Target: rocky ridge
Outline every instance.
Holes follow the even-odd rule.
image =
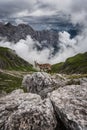
[[[52,30],[48,31],[49,30],[35,31],[31,26],[24,24],[20,24],[17,26],[15,26],[10,23],[5,24],[5,25],[2,23],[0,23],[0,36],[2,37],[6,37],[8,41],[15,42],[15,43],[19,41],[21,39],[26,39],[27,35],[30,35],[32,39],[37,41],[40,42],[41,46],[42,47],[40,48],[40,46],[37,46],[38,49],[40,49],[44,48],[43,47],[55,46],[53,47],[59,48],[57,47],[58,39],[58,33],[56,31]]]

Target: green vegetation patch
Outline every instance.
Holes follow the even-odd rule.
[[[87,78],[87,74],[77,74],[79,75],[74,74],[72,75],[68,75],[67,78],[70,79],[76,79],[83,78]]]
[[[0,72],[0,91],[2,91],[2,90],[6,92],[7,93],[8,93],[16,89],[21,88],[22,79],[24,79],[22,77],[18,77],[7,74]]]
[[[63,67],[64,62],[63,62],[56,64],[52,65],[51,72],[54,73],[60,72],[62,69],[62,65]]]
[[[56,73],[60,73],[71,74],[76,73],[80,74],[78,73],[86,74],[87,72],[87,52],[83,54],[77,54],[77,55],[67,59],[64,63],[62,62],[63,63],[54,64],[52,67],[52,72]]]
[[[0,48],[0,68],[3,69],[10,70],[25,71],[35,71],[37,70],[33,69],[33,66],[29,63],[18,56],[15,52],[15,51],[12,50],[7,48],[1,47]]]

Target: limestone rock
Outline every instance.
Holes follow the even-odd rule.
[[[66,85],[82,85],[83,87],[83,85],[87,86],[87,78],[85,77],[81,78],[68,79],[66,81]]]
[[[6,92],[2,90],[0,90],[0,98],[4,96],[6,96]]]
[[[68,130],[87,130],[87,86],[83,85],[84,86],[78,85],[73,85],[69,86],[66,86],[62,88],[58,88],[60,89],[54,91],[50,94],[50,98],[54,107],[55,111],[56,111],[57,115],[64,124],[67,129]]]
[[[81,85],[86,85],[87,87],[87,78],[85,77],[81,78],[78,79]]]
[[[39,95],[28,93],[23,93],[22,90],[17,90],[6,96],[1,98],[0,101],[0,130],[54,130],[56,126],[56,119],[55,117],[53,108],[51,103],[49,99],[43,100],[41,99]]]
[[[51,92],[52,91],[57,87],[58,89],[58,83],[51,75],[44,72],[35,72],[34,74],[30,75],[26,75],[23,80],[22,85],[23,86],[28,89],[27,90],[27,91],[32,93],[36,93],[42,96],[42,97],[46,97],[47,93]]]

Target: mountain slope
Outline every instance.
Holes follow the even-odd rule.
[[[24,75],[28,74],[36,70],[33,69],[33,66],[21,58],[17,55],[16,55],[15,51],[12,50],[7,48],[1,47],[0,48],[0,94],[2,94],[4,90],[7,94],[8,93],[16,89],[21,88],[21,85]]]
[[[10,74],[3,71],[0,71],[0,94],[4,92],[3,91],[7,93],[8,93],[16,89],[21,88],[22,79],[24,79],[20,76],[17,76],[17,74],[15,75],[14,76],[12,71]]]
[[[33,66],[21,58],[17,55],[16,54],[13,50],[7,48],[1,47],[0,48],[0,69],[14,70],[18,70],[19,72],[19,70],[24,71],[33,71]]]
[[[55,64],[52,66],[52,72],[57,73],[65,73],[69,74],[72,73],[70,74],[77,73],[87,73],[87,52],[83,53],[85,54],[77,54],[77,55],[67,59],[66,61],[61,63]]]

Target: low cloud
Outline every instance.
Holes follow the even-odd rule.
[[[54,50],[54,48],[52,47],[42,49],[44,50],[39,51],[37,50],[36,45],[40,46],[40,43],[36,41],[32,41],[34,40],[29,36],[27,36],[26,40],[21,40],[15,44],[14,43],[6,42],[6,38],[4,41],[4,39],[0,42],[0,46],[2,46],[10,48],[16,51],[17,54],[24,59],[29,62],[33,64],[35,60],[39,62],[40,63],[49,63],[53,64],[61,62],[66,60],[66,58],[76,55],[78,53],[82,53],[87,51],[87,36],[86,38],[87,31],[83,32],[83,35],[79,35],[72,39],[71,40],[70,35],[69,33],[64,31],[65,32],[59,32],[59,41],[58,46],[60,46],[60,50],[54,55],[52,55],[52,54]]]
[[[69,33],[64,31],[65,32],[59,32],[59,41],[58,46],[60,46],[60,50],[54,55],[52,55],[54,49],[51,45],[49,48],[45,48],[39,52],[36,47],[37,43],[40,47],[40,43],[36,42],[38,41],[33,41],[30,36],[27,36],[26,40],[22,40],[22,39],[18,42],[16,44],[5,41],[7,40],[3,40],[0,42],[0,46],[3,46],[8,47],[16,51],[17,54],[31,63],[34,63],[34,60],[36,60],[42,63],[48,62],[53,64],[56,63],[63,61],[67,58],[76,54],[79,53],[87,51],[87,0],[75,0],[77,1],[71,0],[43,0],[45,1],[39,0],[31,0],[33,1],[27,0],[1,0],[0,3],[0,20],[1,22],[3,18],[4,19],[8,21],[9,18],[15,18],[15,20],[16,24],[23,23],[27,24],[26,23],[28,22],[28,18],[26,21],[25,16],[42,16],[42,17],[47,15],[49,19],[49,14],[54,20],[57,16],[58,15],[64,13],[65,15],[64,19],[66,16],[70,16],[67,18],[71,18],[69,19],[73,24],[77,24],[78,23],[84,26],[84,28],[82,28],[82,33],[75,37],[76,38],[71,39]],[[23,19],[21,18],[24,17]]]
[[[17,25],[23,23],[24,24],[28,24],[28,22],[21,19],[15,19],[16,26]]]

